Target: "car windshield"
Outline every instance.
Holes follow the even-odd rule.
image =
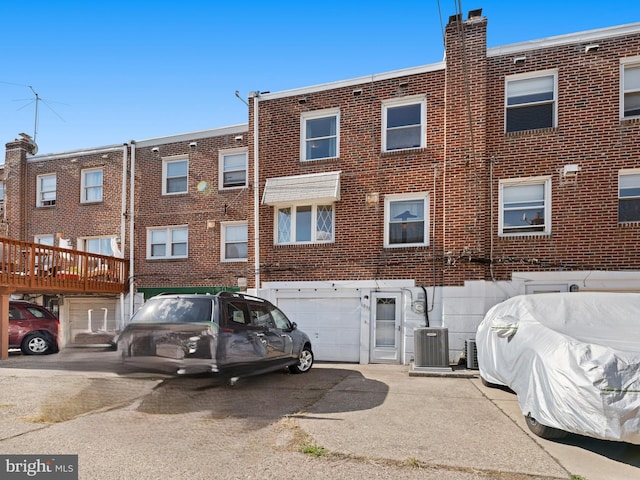
[[[159,323],[191,323],[210,322],[212,317],[212,298],[189,298],[167,297],[165,298],[154,298],[145,303],[136,313],[132,319],[132,323],[144,323],[148,324]]]

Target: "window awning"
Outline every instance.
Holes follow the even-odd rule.
[[[267,179],[265,189],[263,194],[262,203],[266,205],[274,205],[292,203],[298,203],[302,201],[309,201],[314,203],[329,202],[334,202],[340,199],[340,172],[332,172],[284,177],[271,178]]]

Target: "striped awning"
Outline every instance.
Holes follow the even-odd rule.
[[[332,203],[340,199],[340,172],[332,172],[273,178],[267,179],[265,189],[263,194],[262,203],[266,205],[274,205],[294,203],[298,203],[302,201],[309,201],[315,203],[328,202]]]

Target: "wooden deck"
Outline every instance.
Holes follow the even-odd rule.
[[[46,294],[69,293],[118,293],[125,292],[128,275],[128,262],[124,259],[56,247],[52,247],[4,238],[0,238],[0,287],[5,287],[16,293],[42,293]]]
[[[128,285],[128,261],[124,259],[61,248],[4,238],[0,238],[0,359],[6,359],[8,355],[8,308],[10,295],[15,293],[46,294],[117,294],[126,292]]]

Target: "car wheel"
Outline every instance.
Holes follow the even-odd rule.
[[[49,339],[45,335],[38,333],[33,333],[26,336],[23,341],[21,345],[21,350],[24,354],[29,355],[42,355],[50,352],[51,350]]]
[[[310,370],[313,364],[314,356],[309,346],[305,346],[300,353],[297,364],[289,366],[290,373],[299,374],[304,373]]]
[[[534,418],[529,415],[525,415],[525,419],[528,427],[533,433],[542,438],[549,439],[559,439],[565,437],[567,434],[567,432],[551,427],[546,426],[541,424]]]

